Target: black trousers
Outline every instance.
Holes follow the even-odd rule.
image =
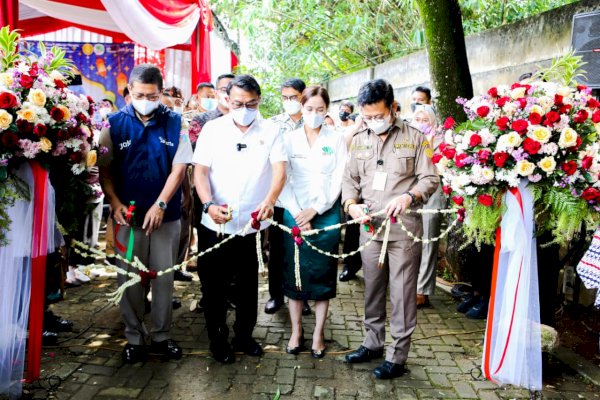
[[[280,229],[274,226],[270,226],[268,234],[269,246],[268,277],[270,298],[283,302],[284,298],[283,289],[283,276],[284,254],[284,249],[283,238],[285,233]],[[275,207],[273,218],[276,222],[281,223],[283,222],[284,209],[279,207]]]
[[[348,253],[355,250],[359,247],[360,233],[361,224],[352,224],[350,225],[346,225],[346,228],[343,245],[343,253]],[[345,258],[343,262],[344,264],[344,268],[353,274],[355,274],[361,269],[362,263],[361,256],[360,252],[352,256]]]
[[[226,322],[228,306],[227,299],[231,282],[235,283],[234,301],[236,305],[236,318],[233,327],[236,338],[242,341],[251,337],[257,321],[258,279],[258,263],[256,251],[256,234],[236,237],[219,248],[207,254],[200,259],[198,267],[201,271],[204,301],[204,312],[209,341],[215,342],[228,340],[229,332]],[[202,251],[219,243],[222,239],[217,237],[217,233],[201,226],[199,230],[199,246]]]

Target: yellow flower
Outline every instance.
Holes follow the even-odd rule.
[[[525,96],[526,88],[524,87],[517,87],[519,88],[512,89],[511,92],[511,96],[514,100],[515,99],[521,98]]]
[[[556,167],[556,163],[555,159],[551,156],[547,156],[538,162],[538,166],[545,172],[548,174],[552,173],[555,169]]]
[[[97,160],[97,154],[95,150],[92,150],[88,152],[86,156],[86,165],[88,168],[93,166],[96,164]]]
[[[28,98],[30,102],[37,106],[41,107],[45,105],[46,101],[46,96],[44,92],[40,89],[32,89],[29,93]]]
[[[545,127],[539,126],[529,131],[527,136],[543,144],[547,143],[550,139],[551,135],[551,131],[547,128]]]
[[[544,113],[544,112],[542,107],[538,105],[533,105],[531,108],[530,112],[532,113],[536,113],[543,117]]]
[[[64,114],[64,116],[63,120],[66,121],[70,119],[71,115],[71,114],[69,110],[66,106],[62,105],[56,105],[56,107],[62,110]]]
[[[510,133],[506,135],[506,142],[509,147],[516,147],[520,145],[522,141],[520,136],[518,133],[514,132],[510,132]]]
[[[558,145],[562,148],[566,148],[573,147],[577,142],[577,138],[578,136],[576,131],[571,128],[567,127],[562,130],[558,143]]]
[[[23,119],[31,123],[35,122],[37,117],[36,113],[33,109],[27,108],[21,108],[23,109],[17,111],[18,119]]]
[[[9,87],[13,84],[13,79],[10,73],[0,73],[0,85],[4,86],[8,88]]]
[[[47,153],[48,152],[52,149],[52,143],[49,139],[45,137],[41,137],[39,142],[40,144],[40,148],[42,151]]]
[[[13,120],[13,119],[12,115],[5,110],[4,109],[0,109],[0,130],[4,130],[8,129]]]
[[[528,176],[532,174],[535,168],[535,164],[532,163],[526,160],[519,160],[516,165],[518,174],[522,176]]]

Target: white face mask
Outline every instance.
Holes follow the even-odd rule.
[[[228,102],[228,95],[224,93],[219,92],[217,95],[218,97],[218,101],[219,105],[220,105],[226,109],[230,108],[229,107]]]
[[[136,111],[143,116],[147,116],[151,114],[159,107],[160,100],[152,101],[145,99],[137,100],[132,98],[132,104]]]
[[[313,129],[315,129],[323,125],[323,124],[325,120],[325,115],[313,112],[306,112],[304,113],[303,114],[303,118],[304,124]]]
[[[217,105],[217,101],[215,99],[211,98],[201,98],[200,100],[200,104],[202,108],[208,111],[212,111],[212,110],[216,109]]]
[[[249,109],[245,107],[243,107],[236,109],[231,109],[230,111],[232,115],[233,120],[238,124],[242,126],[248,126],[252,124],[256,117],[258,113],[258,109]]]
[[[174,108],[173,106],[173,111],[176,113],[181,115],[183,112],[183,106],[175,106]]]
[[[383,133],[387,131],[390,127],[392,125],[390,116],[386,116],[386,117],[382,119],[366,120],[365,121],[370,130],[371,130],[376,134],[378,135]]]
[[[301,111],[301,103],[296,100],[285,100],[283,103],[283,107],[285,112],[289,115],[294,115]]]

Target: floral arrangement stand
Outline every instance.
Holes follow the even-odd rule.
[[[488,379],[503,384],[508,383],[539,391],[542,383],[539,303],[535,236],[550,231],[554,243],[567,245],[582,226],[591,232],[598,226],[600,206],[600,103],[591,96],[591,89],[574,84],[581,58],[568,55],[554,61],[551,67],[541,71],[528,82],[522,82],[490,88],[486,94],[469,99],[458,99],[469,119],[458,126],[452,118],[447,119],[440,134],[444,139],[432,159],[442,175],[443,190],[463,218],[462,231],[469,240],[479,246],[484,243],[496,246],[495,251],[492,286],[483,356],[483,372]]]
[[[93,123],[94,103],[90,97],[74,95],[67,87],[68,78],[72,73],[72,63],[64,58],[65,52],[57,48],[47,49],[40,43],[41,52],[40,56],[19,52],[19,34],[4,26],[0,31],[0,195],[0,264],[3,270],[3,279],[0,283],[0,291],[3,295],[0,312],[0,393],[8,392],[10,396],[20,396],[25,354],[25,345],[27,341],[27,382],[39,379],[40,368],[46,261],[46,255],[55,249],[55,208],[71,206],[55,200],[55,193],[49,178],[49,171],[56,169],[65,170],[74,177],[79,177],[96,162],[98,147],[94,144],[93,137],[100,127]],[[60,179],[70,179],[69,175]]]

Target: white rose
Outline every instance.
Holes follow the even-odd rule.
[[[534,172],[535,168],[535,164],[532,163],[526,160],[521,160],[517,162],[516,168],[519,175],[524,176],[528,176],[532,174]]]
[[[550,140],[551,136],[551,132],[548,128],[541,126],[530,126],[528,131],[527,136],[543,144],[547,143]]]
[[[547,156],[542,159],[538,162],[538,166],[545,172],[548,174],[550,174],[554,171],[556,167],[556,163],[555,159],[551,156]]]
[[[567,97],[571,95],[572,90],[570,87],[566,86],[561,86],[563,87],[558,88],[556,93],[564,97]]]
[[[576,131],[569,127],[562,129],[561,134],[558,143],[558,145],[562,148],[567,148],[572,147],[576,145],[578,136]]]
[[[521,98],[525,96],[526,88],[524,87],[517,87],[519,88],[512,89],[511,92],[511,96],[514,100],[515,99]]]

